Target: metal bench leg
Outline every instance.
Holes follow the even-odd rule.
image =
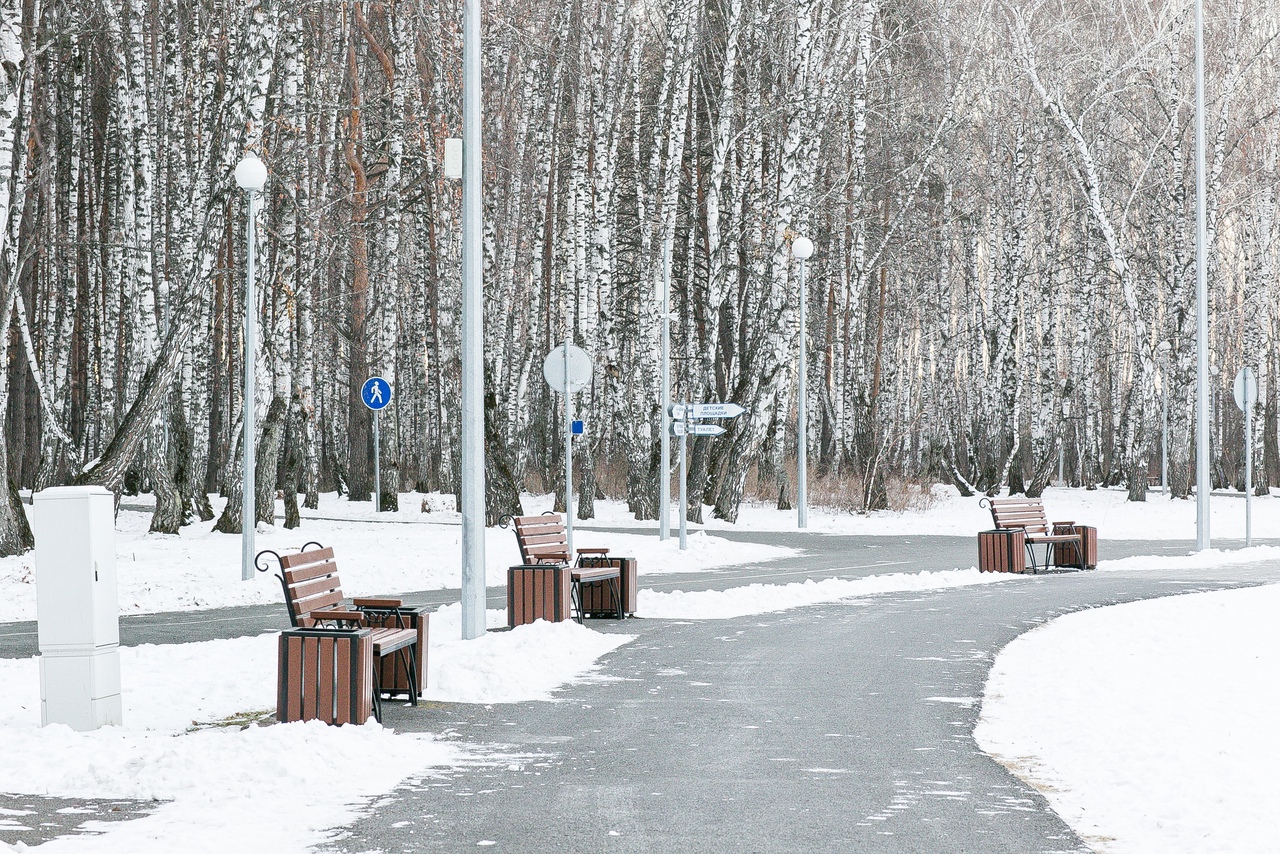
[[[374,662],[373,677],[373,707],[375,719],[380,725],[382,721],[381,688],[381,659],[380,657]]]
[[[417,670],[416,659],[416,643],[401,650],[402,662],[406,668],[406,675],[409,686],[410,699],[412,706],[418,706]]]
[[[580,581],[571,580],[571,611],[576,612],[576,616],[572,615],[579,624],[583,624],[583,599]]]
[[[610,579],[610,585],[617,608],[617,619],[622,620],[624,619],[623,607],[620,586],[620,578]]]
[[[1033,544],[1028,542],[1024,544],[1030,560],[1032,573],[1037,575],[1038,571],[1035,552]]]

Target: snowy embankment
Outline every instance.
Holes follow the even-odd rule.
[[[783,585],[755,584],[723,590],[657,592],[646,591],[640,600],[638,616],[671,619],[723,619],[782,611],[805,606],[882,593],[935,590],[1012,580],[1023,576],[994,573],[981,573],[975,568],[964,570],[887,574],[858,579],[831,578],[820,581],[810,580]]]
[[[323,495],[320,508],[296,530],[263,526],[256,537],[257,548],[288,553],[313,540],[335,548],[345,593],[354,596],[387,595],[460,586],[461,534],[459,515],[441,507],[452,498],[409,494],[401,496],[401,511],[374,518],[371,502],[353,503],[334,495]],[[117,519],[117,566],[120,612],[131,614],[282,602],[275,563],[268,558],[270,569],[248,582],[240,581],[240,536],[212,532],[212,521],[185,526],[179,536],[149,534],[150,511],[133,509],[139,499],[126,499]],[[796,554],[794,549],[730,541],[702,532],[689,537],[689,550],[680,551],[676,540],[659,541],[652,533],[619,534],[582,530],[575,535],[575,547],[608,546],[614,554],[635,556],[644,575],[693,571],[769,560]],[[35,620],[34,553],[0,559],[0,621]],[[494,527],[485,531],[487,584],[505,586],[507,567],[521,562],[513,532]],[[423,501],[436,508],[428,514],[421,511]]]
[[[1151,491],[1146,502],[1129,502],[1124,488],[1093,490],[1049,487],[1042,498],[1049,520],[1068,520],[1097,527],[1101,539],[1166,540],[1194,541],[1196,526],[1196,500],[1175,500]],[[811,533],[907,537],[924,535],[973,536],[979,531],[991,529],[991,512],[980,506],[981,496],[961,497],[953,486],[934,485],[918,510],[876,512],[864,515],[811,505],[808,512],[808,529]],[[719,530],[796,531],[795,511],[779,511],[770,504],[743,503],[736,525],[712,518],[711,507],[704,508],[705,525],[690,527],[714,532]],[[1242,493],[1221,493],[1210,496],[1210,525],[1213,538],[1244,539],[1245,505]],[[1253,534],[1255,538],[1280,538],[1280,496],[1266,496],[1253,500]],[[620,527],[653,528],[653,523],[634,520],[623,502],[596,502],[596,524]],[[539,510],[549,507],[550,497],[535,497],[534,501]]]
[[[412,779],[438,774],[457,765],[499,762],[520,766],[522,757],[501,755],[501,748],[480,748],[417,734],[399,734],[378,725],[331,727],[316,722],[261,726],[209,726],[232,716],[252,718],[275,708],[276,634],[176,645],[128,647],[121,650],[124,725],[81,734],[59,725],[40,728],[38,660],[0,660],[0,791],[70,797],[162,800],[148,818],[97,825],[106,835],[64,837],[39,848],[43,851],[169,852],[180,839],[185,850],[301,852],[326,840],[328,830],[352,823],[374,798]],[[633,639],[629,636],[594,632],[574,623],[538,623],[464,643],[459,640],[459,606],[443,608],[432,616],[427,700],[450,702],[496,703],[551,699],[556,688],[591,675],[598,657]],[[505,611],[490,611],[489,625],[505,624]],[[341,785],[334,785],[334,768],[341,768]]]
[[[981,747],[1043,793],[1056,812],[1097,851],[1113,854],[1164,854],[1168,852],[1258,852],[1276,849],[1275,810],[1280,801],[1280,732],[1273,723],[1280,702],[1280,620],[1280,585],[1249,589],[1190,594],[1087,611],[1064,616],[1015,640],[997,658],[987,684],[975,737]]]

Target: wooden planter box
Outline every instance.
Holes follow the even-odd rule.
[[[408,628],[417,630],[417,683],[420,696],[427,686],[426,676],[427,671],[429,615],[428,606],[400,606],[398,619],[396,614],[382,614],[366,611],[366,621],[371,628]],[[406,670],[400,655],[387,655],[381,659],[380,686],[384,693],[401,694],[408,698],[410,691]]]
[[[636,558],[626,557],[598,556],[583,556],[580,561],[582,568],[615,567],[620,570],[619,584],[621,592],[623,614],[635,614],[638,589],[637,583],[638,565]],[[593,617],[616,617],[617,606],[614,602],[610,583],[606,580],[582,584],[582,598],[584,614]]]
[[[1007,572],[1022,573],[1026,571],[1025,533],[1020,529],[998,529],[998,530],[979,532],[978,537],[978,546],[979,570],[986,572]]]
[[[1097,553],[1097,528],[1092,526],[1076,525],[1054,525],[1053,534],[1080,534],[1082,538],[1085,568],[1091,569],[1096,568],[1098,560]],[[1062,543],[1055,546],[1053,560],[1055,567],[1072,568],[1080,568],[1080,559],[1075,543]]]
[[[308,629],[291,629],[281,633],[279,641],[277,718],[280,722],[320,720],[328,724],[363,723],[373,715],[373,648],[370,629],[335,631]]]
[[[556,623],[571,618],[571,586],[570,569],[562,565],[521,565],[509,568],[507,589],[508,625],[512,627],[531,623],[539,618]]]

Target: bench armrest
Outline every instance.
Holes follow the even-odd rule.
[[[1051,523],[1054,526],[1073,526],[1075,525],[1074,521],[1056,521]]]
[[[319,621],[329,621],[352,622],[359,623],[364,621],[365,617],[361,612],[342,609],[330,609],[328,610],[318,610],[310,612],[308,616],[314,620]]]
[[[586,554],[608,554],[610,548],[588,547],[586,548],[577,548],[576,551],[579,555]]]
[[[403,602],[400,598],[352,598],[353,605],[358,608],[398,608],[402,606]]]

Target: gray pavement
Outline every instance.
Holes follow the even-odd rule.
[[[855,578],[884,573],[961,568],[976,565],[976,541],[973,537],[921,536],[902,538],[867,536],[818,535],[796,532],[715,531],[715,536],[741,542],[756,542],[799,549],[800,555],[778,560],[692,573],[644,575],[646,567],[641,567],[640,588],[659,590],[694,590],[723,589],[750,583],[779,583],[836,577]],[[238,607],[124,616],[120,619],[121,643],[126,647],[146,643],[174,643],[227,638],[277,631],[288,624],[283,604]],[[1104,560],[1143,554],[1185,554],[1193,549],[1194,541],[1099,540],[1099,555]],[[39,652],[35,621],[0,623],[0,658],[29,657]],[[403,592],[405,600],[417,604],[437,605],[460,601],[458,588]],[[506,587],[491,587],[488,591],[489,608],[506,608]],[[1225,540],[1214,544],[1220,548],[1236,548],[1243,544]],[[592,528],[596,530],[635,533],[635,529]],[[1280,540],[1261,541],[1257,544],[1280,544]]]
[[[332,847],[342,852],[454,850],[491,842],[497,850],[568,851],[1087,851],[1039,797],[976,749],[971,736],[983,683],[995,653],[1019,633],[1067,611],[1181,592],[1280,580],[1280,565],[1254,566],[1208,572],[1070,573],[949,591],[883,595],[735,620],[592,622],[593,629],[639,636],[600,662],[608,680],[579,684],[564,691],[559,702],[482,707],[436,703],[387,707],[387,723],[403,731],[427,731],[523,756],[411,782],[384,799]],[[717,531],[718,536],[803,548],[798,557],[695,574],[642,576],[642,588],[690,590],[971,566],[977,555],[973,537],[898,538]],[[287,621],[281,605],[125,617],[121,622],[122,643],[174,643],[279,630]],[[128,818],[155,808],[152,803],[88,802],[0,795],[2,841],[32,844],[67,832],[82,817]],[[1193,543],[1103,540],[1100,557],[1188,552]],[[36,652],[35,624],[0,624],[0,657],[30,656]],[[409,602],[456,602],[456,589],[405,594]],[[490,589],[490,607],[505,606],[505,590]]]
[[[1043,798],[977,749],[972,737],[983,685],[996,652],[1020,633],[1068,611],[1178,593],[1280,580],[1280,565],[1206,573],[1080,573],[935,592],[882,595],[775,614],[720,621],[631,621],[594,627],[640,635],[601,662],[609,681],[582,683],[562,692],[559,702],[485,707],[445,705],[428,709],[388,708],[386,723],[401,730],[446,733],[528,758],[426,779],[394,792],[328,850],[343,852],[461,850],[488,844],[496,851],[745,852],[1073,852],[1090,850],[1047,806]]]

